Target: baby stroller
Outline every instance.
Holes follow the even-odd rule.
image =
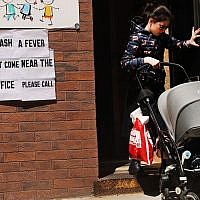
[[[174,63],[168,63],[162,62],[160,65],[172,67],[177,67],[183,70],[188,81],[164,92],[158,97],[158,108],[166,127],[163,131],[152,108],[151,104],[152,92],[143,88],[140,78],[140,72],[144,70],[148,71],[148,67],[146,64],[138,69],[136,75],[138,82],[141,88],[141,92],[139,102],[139,106],[146,106],[149,112],[150,117],[156,127],[159,140],[159,148],[161,152],[160,186],[161,198],[167,200],[198,200],[200,199],[197,194],[199,189],[196,182],[200,177],[200,113],[200,81],[191,82],[186,72],[182,66]]]

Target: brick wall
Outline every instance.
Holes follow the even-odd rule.
[[[74,196],[87,195],[92,193],[93,183],[97,178],[98,174],[97,140],[96,135],[95,91],[94,76],[93,51],[92,14],[92,5],[91,0],[80,0],[80,32],[73,31],[75,30],[49,31],[49,44],[55,51],[56,81],[56,87],[57,101],[47,101],[22,103],[18,102],[0,102],[0,200],[41,200],[63,198]]]

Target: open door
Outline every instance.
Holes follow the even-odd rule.
[[[94,35],[94,49],[95,71],[96,97],[97,128],[98,140],[99,166],[99,178],[113,172],[116,166],[122,165],[128,161],[129,157],[128,153],[129,129],[129,117],[130,111],[127,107],[127,94],[128,88],[134,88],[134,84],[130,85],[128,73],[127,74],[121,70],[120,61],[128,40],[129,33],[130,21],[133,17],[141,13],[146,2],[145,0],[128,0],[124,2],[113,0],[103,0],[97,1],[93,0],[93,13]],[[193,22],[193,1],[171,0],[164,0],[159,2],[166,3],[172,11],[175,17],[172,29],[172,32],[174,36],[181,39],[190,37],[191,33],[191,29]],[[170,56],[172,60],[193,69],[197,62],[191,64],[191,59],[195,59],[191,51],[185,54],[178,52],[171,52]],[[172,70],[171,74],[173,82],[178,79],[178,75],[175,74],[176,72]],[[136,98],[133,89],[132,96],[134,102]]]

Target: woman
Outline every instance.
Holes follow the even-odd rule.
[[[164,53],[165,48],[169,49],[178,48],[185,48],[193,46],[200,47],[195,41],[197,37],[200,37],[198,34],[200,34],[200,28],[194,31],[194,27],[192,30],[192,35],[189,40],[181,41],[170,36],[171,35],[166,34],[166,30],[169,26],[172,19],[172,15],[168,8],[163,5],[155,6],[151,3],[146,6],[144,12],[143,17],[133,19],[132,23],[131,32],[127,46],[121,61],[122,68],[129,72],[133,72],[139,67],[145,64],[149,64],[152,71],[152,79],[149,75],[143,78],[143,86],[149,89],[153,92],[155,101],[153,107],[155,112],[157,109],[157,100],[160,94],[164,91],[165,77],[165,72],[164,68],[159,65],[160,61],[163,61]],[[140,169],[140,163],[136,160],[132,160],[129,170],[130,174],[136,172]],[[150,131],[151,135],[155,143],[155,134],[151,134],[156,131]],[[158,112],[157,114],[157,118],[160,118]]]

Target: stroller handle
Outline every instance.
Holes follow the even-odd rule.
[[[170,62],[160,62],[160,65],[164,66],[175,67],[176,67],[182,70],[184,73],[186,77],[188,82],[191,82],[191,80],[189,76],[183,66],[179,64]]]
[[[189,76],[184,68],[184,67],[179,64],[170,62],[160,62],[160,65],[163,66],[176,67],[182,70],[185,75],[188,82],[191,82],[191,80]],[[149,67],[151,65],[147,64],[145,64],[140,67],[138,67],[136,71],[138,72],[144,69]]]

